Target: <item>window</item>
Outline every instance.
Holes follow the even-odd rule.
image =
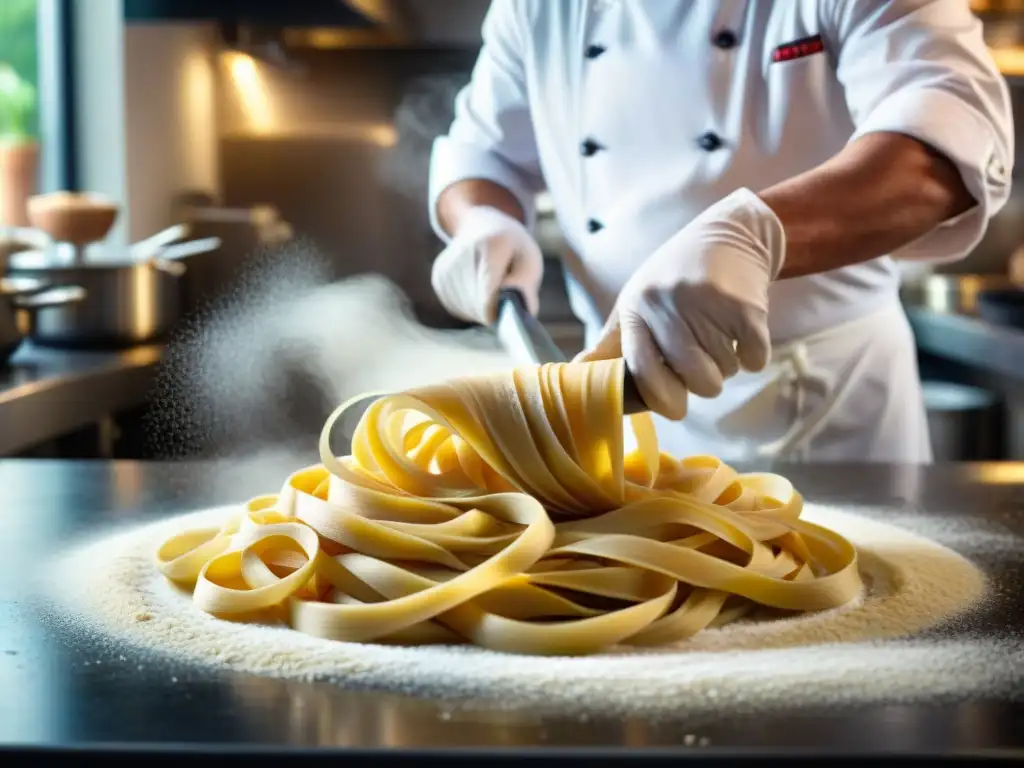
[[[22,225],[27,223],[24,211],[26,198],[36,192],[75,188],[72,59],[71,11],[73,0],[0,0],[0,225]]]
[[[38,190],[40,173],[38,87],[37,0],[1,0],[0,5],[0,224],[22,226],[28,224],[25,209],[26,198]]]
[[[39,131],[37,95],[39,66],[38,59],[37,0],[1,0],[0,5],[0,65],[9,66],[18,81],[7,83],[7,88],[0,90],[0,100],[5,103],[2,115],[3,124],[0,128],[4,137],[23,132],[33,139],[38,139]],[[12,93],[11,89],[21,86],[21,93]]]

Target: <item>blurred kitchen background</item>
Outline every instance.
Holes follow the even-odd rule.
[[[156,376],[166,355],[165,340],[205,302],[228,293],[254,259],[273,259],[299,237],[325,256],[323,281],[376,271],[393,280],[407,294],[420,321],[435,328],[455,326],[430,293],[429,268],[439,245],[430,229],[424,204],[430,143],[451,121],[453,96],[469,77],[488,0],[4,0],[0,4],[0,59],[16,77],[0,84],[0,107],[6,107],[5,141],[0,149],[0,197],[6,242],[2,255],[9,277],[64,284],[104,279],[68,305],[44,306],[37,292],[14,285],[0,295],[0,332],[15,319],[21,343],[8,328],[8,359],[0,363],[0,455],[149,458],[153,453],[145,438]],[[920,345],[936,452],[944,460],[1024,458],[1024,321],[1012,311],[1017,282],[1024,283],[1024,185],[1019,185],[982,244],[965,260],[930,274],[908,269],[904,294]],[[106,240],[87,248],[87,260],[110,263],[109,274],[58,272],[74,261],[32,262],[50,243],[24,243],[28,194],[61,190],[89,191],[107,196],[121,207]],[[972,2],[1018,106],[1024,104],[1024,6],[1021,2]],[[541,317],[568,354],[582,347],[582,331],[569,312],[561,278],[562,242],[544,199],[538,236],[549,261]],[[181,270],[133,265],[127,259],[145,256],[130,246],[181,223],[188,226]]]

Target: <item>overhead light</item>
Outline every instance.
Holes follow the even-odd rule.
[[[305,75],[306,67],[289,55],[278,28],[253,25],[241,25],[234,23],[225,23],[220,26],[221,37],[225,45],[235,52],[247,55],[279,72],[292,75]]]
[[[260,64],[250,55],[233,50],[225,53],[222,59],[227,68],[227,74],[237,96],[239,106],[251,131],[257,134],[269,134],[274,127],[274,116],[270,100],[266,91],[265,83],[259,71]]]

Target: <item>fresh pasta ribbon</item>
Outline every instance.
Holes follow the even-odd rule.
[[[331,429],[355,399],[330,416],[320,437],[321,464],[294,472],[277,495],[258,497],[221,528],[187,531],[169,538],[157,551],[157,566],[169,580],[192,588],[197,607],[223,618],[273,617],[309,635],[352,642],[472,643],[495,650],[533,654],[587,654],[619,644],[650,645],[678,642],[706,628],[734,622],[758,606],[787,611],[815,611],[842,606],[861,592],[855,547],[837,533],[801,520],[802,497],[785,478],[774,474],[740,474],[712,456],[679,459],[660,452],[650,415],[622,416],[623,360],[586,363],[557,363],[430,386],[378,399],[364,413],[353,436],[350,456],[337,457],[330,446]],[[627,423],[636,446],[626,449]]]

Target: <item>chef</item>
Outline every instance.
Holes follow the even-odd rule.
[[[494,0],[484,23],[482,48],[470,82],[457,97],[454,123],[433,147],[429,209],[435,229],[447,245],[432,267],[432,286],[446,308],[457,317],[485,324],[494,321],[499,287],[518,287],[535,313],[544,263],[532,233],[535,194],[547,189],[571,251],[567,258],[570,305],[586,327],[587,348],[580,359],[624,357],[656,419],[662,448],[676,455],[713,454],[727,460],[930,462],[931,454],[914,341],[898,298],[898,260],[940,262],[959,259],[972,249],[1009,195],[1014,137],[1007,88],[986,50],[980,23],[961,0]]]

